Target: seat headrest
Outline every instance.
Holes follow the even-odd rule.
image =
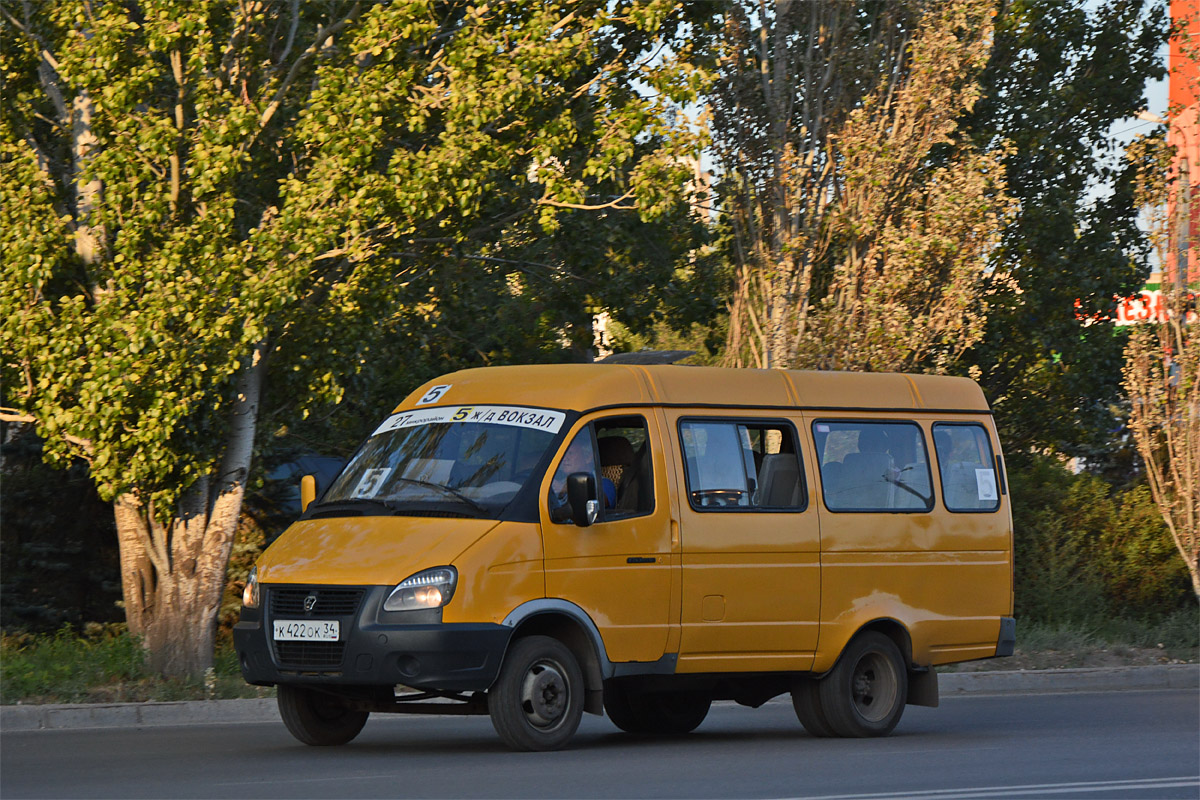
[[[881,429],[874,427],[865,427],[859,432],[858,443],[858,450],[862,453],[882,453],[887,451],[889,443],[888,435]]]
[[[634,452],[631,444],[626,438],[618,436],[598,438],[600,464],[604,466],[620,465],[625,466],[633,465],[634,460]]]

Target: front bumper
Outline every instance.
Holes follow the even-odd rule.
[[[234,641],[245,681],[257,685],[292,684],[406,686],[426,690],[463,692],[486,690],[496,678],[513,629],[494,623],[441,623],[441,610],[392,612],[382,611],[383,601],[393,586],[368,587],[264,585],[259,609],[243,609],[241,620],[234,626]],[[339,620],[340,634],[338,642],[277,642],[272,639],[273,619]],[[313,596],[319,598],[308,613],[293,601]]]

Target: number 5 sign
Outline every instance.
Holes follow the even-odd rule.
[[[438,385],[431,387],[423,397],[417,401],[416,405],[422,405],[434,403],[441,398],[452,385]]]

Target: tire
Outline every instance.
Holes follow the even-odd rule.
[[[859,635],[847,646],[834,669],[818,683],[820,705],[830,726],[836,734],[845,737],[873,737],[886,735],[892,731],[902,715],[907,698],[907,673],[899,650],[893,641],[882,633],[869,631]]]
[[[711,705],[711,697],[705,694],[693,692],[639,692],[617,682],[611,682],[605,687],[604,698],[605,710],[613,723],[622,730],[630,733],[668,735],[677,735],[689,733],[701,724],[706,717]]]
[[[345,701],[333,695],[315,690],[281,684],[277,688],[277,704],[284,724],[296,739],[306,744],[314,746],[330,746],[347,744],[359,734],[366,722],[370,712],[349,709]]]
[[[585,688],[581,670],[572,652],[558,640],[544,636],[530,636],[513,642],[501,668],[499,676],[487,696],[488,710],[494,727],[502,740],[512,749],[524,751],[546,751],[563,748],[574,734],[582,718]]]
[[[801,724],[810,735],[820,738],[829,738],[837,735],[827,718],[821,705],[818,680],[813,679],[802,679],[792,691],[792,701],[795,712]]]

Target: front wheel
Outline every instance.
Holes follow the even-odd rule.
[[[630,689],[618,682],[611,682],[604,690],[604,705],[608,716],[617,727],[626,732],[665,735],[676,735],[689,733],[701,724],[706,717],[711,705],[711,695],[695,692],[641,692]]]
[[[842,737],[872,737],[886,735],[892,731],[902,715],[907,698],[907,673],[899,649],[889,637],[876,631],[868,631],[855,638],[846,648],[834,669],[818,683],[820,707],[833,731]]]
[[[344,700],[334,695],[315,690],[283,684],[277,686],[277,702],[281,717],[285,725],[295,738],[306,744],[316,746],[329,746],[346,744],[359,734],[366,723],[369,713],[350,709]]]
[[[506,656],[496,683],[488,693],[488,710],[494,727],[502,740],[514,750],[543,751],[560,749],[571,739],[581,721],[585,688],[582,673],[572,652],[558,640],[544,636],[531,636],[515,641]]]

